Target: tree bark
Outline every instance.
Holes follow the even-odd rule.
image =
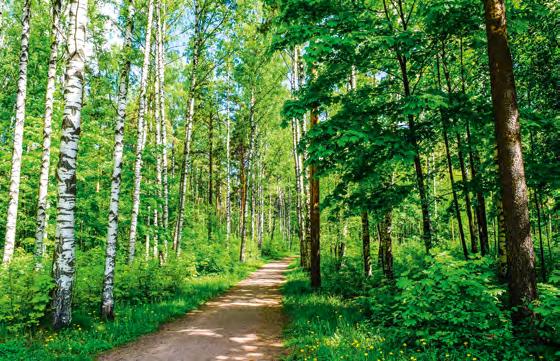
[[[72,0],[69,5],[69,24],[67,36],[67,63],[65,76],[64,99],[65,103],[60,144],[60,154],[57,168],[58,196],[56,239],[56,243],[54,259],[54,272],[55,288],[53,294],[53,327],[57,329],[68,326],[71,321],[72,292],[75,272],[75,236],[74,232],[76,196],[76,164],[80,131],[85,59],[87,16],[87,0]]]
[[[29,54],[31,0],[25,0],[23,7],[22,27],[21,38],[21,47],[19,61],[19,72],[17,85],[16,108],[12,157],[8,205],[3,259],[3,263],[6,264],[10,262],[15,249],[15,244],[18,206],[19,202],[19,192],[21,176],[23,141],[27,87],[27,73]]]
[[[475,209],[480,245],[481,255],[484,256],[489,253],[488,233],[488,229],[486,215],[486,208],[485,199],[481,189],[477,183],[476,192],[476,200]],[[477,172],[477,167],[481,164],[478,156],[473,148],[469,119],[465,119],[466,127],[466,132],[469,158],[472,180],[478,183]],[[463,57],[464,53],[463,48],[463,39],[461,36],[460,41],[460,57],[462,93],[466,96],[466,86]]]
[[[484,0],[492,99],[494,113],[502,198],[507,238],[507,251],[509,275],[509,289],[511,306],[515,307],[512,316],[514,323],[518,324],[525,319],[534,317],[532,311],[528,308],[528,304],[537,298],[536,281],[533,244],[531,239],[527,190],[525,177],[520,132],[519,114],[517,104],[512,58],[507,39],[507,30],[504,0]]]
[[[316,289],[321,286],[320,253],[320,199],[319,178],[316,176],[317,170],[315,165],[311,165],[309,173],[310,191],[310,265],[311,287]],[[317,109],[313,109],[311,112],[310,121],[312,128],[318,124],[318,118]]]
[[[124,143],[123,142],[129,79],[129,75],[131,64],[131,51],[134,9],[132,0],[128,0],[126,4],[127,8],[127,20],[126,29],[124,35],[124,53],[122,58],[122,62],[119,83],[119,91],[117,103],[117,117],[115,127],[115,135],[113,159],[114,163],[113,167],[111,187],[111,195],[109,208],[107,240],[102,297],[101,313],[101,317],[105,319],[114,319],[114,301],[113,296],[116,249],[118,234],[119,201],[121,180]]]
[[[165,18],[162,9],[162,1],[159,0],[157,4],[157,14],[158,18],[157,23],[157,55],[156,64],[157,76],[159,80],[159,96],[161,137],[162,152],[161,156],[163,191],[163,225],[166,232],[166,237],[169,224],[169,190],[168,175],[169,171],[167,149],[168,144],[167,137],[167,125],[165,105],[165,91],[164,87],[165,83],[165,54],[164,45],[165,23]],[[167,237],[163,240],[167,245]]]
[[[39,182],[38,199],[36,225],[35,244],[35,255],[37,259],[37,265],[40,265],[44,251],[44,240],[46,237],[46,214],[48,206],[47,201],[49,178],[51,137],[52,131],[52,121],[57,65],[58,47],[60,40],[60,18],[61,14],[62,0],[54,0],[52,4],[52,25],[51,34],[52,40],[50,52],[45,101],[45,110],[43,132],[43,141],[41,163]]]
[[[541,271],[542,281],[546,282],[547,277],[546,264],[544,252],[544,247],[542,231],[541,220],[541,212],[540,201],[537,192],[533,191],[533,196],[536,210],[537,214],[537,226],[539,238],[539,250],[541,267]]]
[[[139,104],[137,126],[137,133],[136,156],[134,172],[134,184],[133,199],[129,240],[129,255],[128,260],[130,264],[134,261],[135,254],[140,198],[143,160],[142,161],[146,132],[145,116],[147,105],[147,84],[149,73],[152,25],[153,21],[153,0],[149,0],[148,7],[148,14],[145,43],[144,55],[141,80],[140,85]]]
[[[229,96],[229,92],[226,101],[226,246],[229,247],[229,243],[231,235],[231,170],[231,121],[230,117]]]
[[[184,212],[186,201],[186,197],[190,163],[190,156],[193,126],[195,111],[195,93],[197,85],[197,72],[199,60],[199,53],[201,45],[198,2],[194,0],[194,12],[195,16],[194,23],[194,35],[193,54],[191,64],[190,84],[188,96],[188,107],[187,118],[185,128],[185,139],[183,151],[182,168],[179,192],[179,202],[173,242],[173,248],[179,256],[181,247],[181,238],[184,219]]]
[[[362,234],[362,252],[363,258],[364,276],[369,278],[372,274],[371,258],[370,249],[370,236],[369,225],[368,212],[363,210],[361,214]]]
[[[247,185],[246,176],[245,157],[245,153],[244,148],[242,145],[240,155],[240,218],[240,251],[239,262],[245,262],[246,232],[246,205]]]
[[[382,255],[382,267],[384,274],[387,279],[392,280],[394,276],[393,269],[392,241],[392,212],[390,211],[385,214],[383,219],[378,226],[380,237],[380,247]]]

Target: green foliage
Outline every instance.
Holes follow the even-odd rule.
[[[412,272],[400,272],[394,283],[384,282],[378,269],[369,280],[359,276],[361,262],[358,257],[346,257],[340,270],[336,271],[334,261],[329,257],[325,258],[323,272],[323,286],[320,292],[315,292],[310,288],[307,275],[296,269],[289,274],[287,284],[283,287],[285,309],[292,320],[287,331],[287,344],[290,349],[289,360],[425,360],[500,360],[523,361],[533,359],[553,359],[555,350],[532,344],[530,340],[514,337],[509,314],[504,305],[507,300],[500,296],[504,291],[493,276],[494,263],[486,259],[479,259],[466,262],[445,252],[438,253],[431,257],[409,257],[408,254],[417,254],[415,249],[397,252],[402,261],[396,265],[398,269],[410,269]],[[554,286],[540,287],[541,301],[535,308],[542,318],[541,332],[552,340],[558,324],[558,291]]]
[[[27,338],[0,334],[0,360],[48,361],[61,360],[78,361],[93,360],[99,353],[131,341],[146,333],[154,332],[164,323],[181,316],[205,302],[223,292],[257,268],[259,262],[252,262],[247,264],[237,266],[232,273],[191,278],[187,282],[182,282],[177,292],[170,297],[155,303],[143,303],[131,305],[120,303],[116,305],[116,322],[105,322],[100,320],[97,315],[98,309],[81,310],[74,315],[74,324],[69,328],[56,333],[46,329],[39,330]],[[176,266],[181,266],[179,261]]]
[[[550,278],[551,284],[539,284],[539,300],[535,301],[532,307],[533,310],[536,314],[535,322],[537,327],[537,331],[540,337],[547,342],[558,345],[560,341],[560,272],[556,271]]]
[[[0,297],[0,334],[5,330],[12,332],[34,329],[38,326],[41,320],[44,316],[50,301],[50,292],[53,287],[53,282],[48,269],[35,270],[35,261],[32,255],[26,254],[17,256],[14,261],[7,266],[0,269],[0,290],[2,290]]]
[[[402,326],[396,334],[401,338],[407,340],[419,340],[443,351],[459,348],[463,346],[489,355],[507,351],[511,346],[512,333],[509,313],[501,309],[500,295],[505,291],[492,285],[493,271],[492,263],[487,259],[468,261],[458,260],[444,252],[427,260],[425,269],[415,274],[406,272],[396,281],[397,291],[393,310],[393,324]],[[509,340],[506,347],[503,341]]]

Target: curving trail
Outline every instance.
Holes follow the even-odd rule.
[[[158,332],[144,336],[134,342],[105,354],[100,357],[101,361],[143,360],[188,361],[276,361],[282,358],[283,350],[281,336],[285,320],[282,311],[280,287],[285,280],[284,275],[291,260],[288,258],[283,260],[269,263],[238,284],[222,296],[208,302],[198,309],[190,312],[180,319],[165,325]]]

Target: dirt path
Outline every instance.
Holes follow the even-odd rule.
[[[208,302],[198,309],[186,314],[183,318],[163,326],[160,331],[142,337],[137,341],[103,355],[98,359],[102,361],[139,360],[198,361],[233,361],[276,361],[280,359],[282,352],[281,334],[284,322],[279,288],[284,281],[284,276],[291,259],[269,263],[254,273],[247,279],[241,282],[224,295]]]

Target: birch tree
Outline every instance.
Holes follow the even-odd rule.
[[[62,0],[54,0],[52,4],[52,40],[50,52],[45,101],[45,110],[43,130],[43,144],[39,182],[37,213],[37,224],[35,240],[35,253],[38,260],[42,258],[44,250],[43,240],[45,239],[46,234],[45,230],[46,226],[47,196],[49,180],[50,156],[52,125],[52,121],[56,74],[57,65],[58,47],[61,33],[59,28],[61,12]]]
[[[201,36],[201,23],[198,4],[197,0],[194,0],[194,24],[193,47],[193,53],[191,61],[190,84],[187,103],[187,117],[185,127],[185,138],[183,151],[182,168],[179,189],[179,202],[177,212],[173,243],[173,248],[178,255],[180,252],[181,235],[183,226],[187,187],[190,163],[190,157],[191,145],[195,107],[195,93],[197,85],[197,73],[199,62],[199,56],[203,42]]]
[[[117,117],[115,127],[115,134],[113,160],[113,166],[111,188],[111,195],[109,209],[105,266],[102,296],[101,315],[104,319],[114,319],[114,301],[113,296],[116,250],[118,231],[119,204],[124,142],[124,129],[126,118],[126,110],[129,80],[128,81],[131,64],[130,55],[131,57],[132,32],[133,28],[134,8],[132,0],[127,0],[126,6],[127,16],[127,20],[124,35],[124,48],[120,73],[117,104]]]
[[[67,36],[67,63],[65,76],[64,97],[65,104],[60,143],[60,154],[57,169],[58,193],[56,240],[54,263],[54,272],[55,288],[53,294],[53,325],[55,329],[68,326],[71,321],[72,291],[74,282],[75,266],[75,236],[74,232],[76,196],[76,166],[80,129],[84,75],[86,55],[87,0],[71,0],[69,7],[69,24]]]
[[[157,57],[156,61],[157,77],[159,81],[159,90],[158,94],[159,100],[159,113],[161,130],[162,158],[162,171],[163,193],[163,224],[165,229],[168,230],[169,218],[169,194],[168,171],[168,164],[167,147],[168,143],[167,138],[167,124],[165,106],[165,48],[164,44],[165,22],[164,12],[162,8],[162,0],[158,1],[157,12],[158,19],[157,28]]]
[[[5,242],[3,260],[4,265],[9,263],[14,253],[17,221],[17,217],[21,174],[25,112],[27,89],[27,73],[29,54],[29,47],[31,4],[31,0],[25,0],[23,7],[21,42],[21,46],[19,62],[19,70],[17,86],[16,106],[16,110],[11,168],[9,195],[9,200],[7,214]]]
[[[133,199],[131,219],[129,239],[129,263],[133,262],[135,256],[135,252],[140,202],[140,198],[143,160],[142,159],[146,133],[145,130],[145,117],[147,106],[147,99],[146,95],[150,61],[151,37],[153,18],[153,0],[149,0],[148,5],[148,16],[146,28],[146,32],[142,73],[140,84],[139,104],[137,126],[137,134],[136,155],[134,173],[134,184]]]

